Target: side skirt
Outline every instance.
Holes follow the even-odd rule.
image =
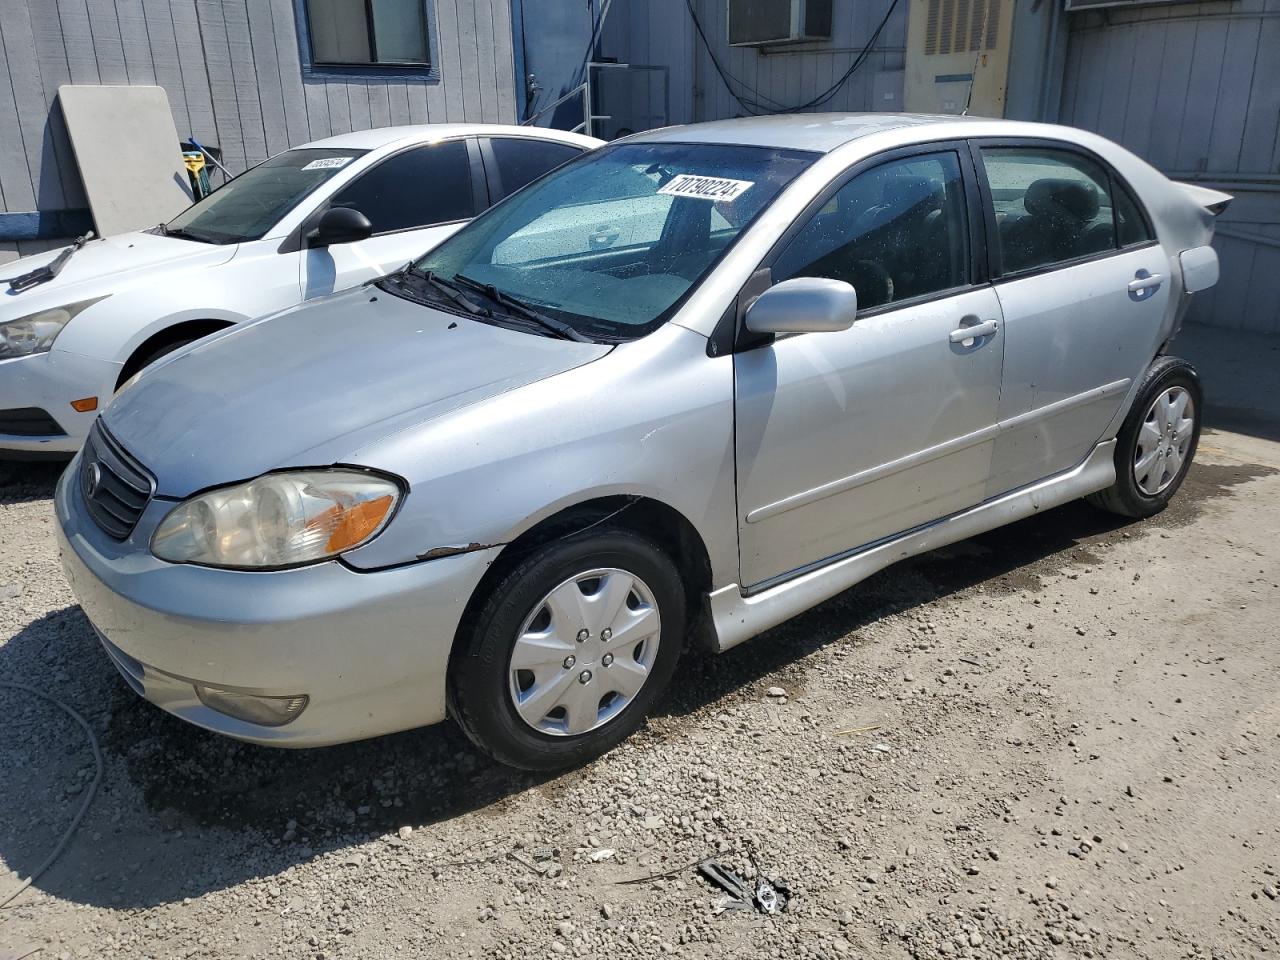
[[[886,541],[840,557],[748,596],[738,584],[730,584],[711,593],[709,599],[717,646],[720,653],[833,597],[895,562],[968,538],[1080,498],[1111,486],[1115,481],[1114,451],[1117,442],[1113,439],[1098,444],[1085,461],[1073,469]]]

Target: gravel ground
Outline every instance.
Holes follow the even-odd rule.
[[[238,744],[188,727],[135,697],[109,666],[63,580],[51,532],[52,468],[25,468],[18,484],[0,490],[0,678],[46,690],[84,713],[101,742],[106,772],[88,813],[62,857],[0,916],[0,957],[298,957],[937,957],[1256,957],[1280,952],[1280,643],[1280,443],[1206,431],[1198,462],[1175,505],[1153,521],[1125,524],[1077,503],[899,566],[723,657],[688,657],[658,715],[629,743],[584,769],[543,780],[485,762],[450,724],[332,749],[285,753]],[[96,768],[83,732],[65,713],[25,693],[0,690],[0,899],[49,854],[81,803]],[[716,912],[718,895],[690,865],[713,854],[742,874],[784,878],[794,897],[784,913]]]

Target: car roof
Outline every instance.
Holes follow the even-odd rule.
[[[801,113],[739,118],[656,129],[628,138],[632,142],[667,142],[741,144],[829,152],[854,140],[871,135],[898,129],[979,120],[975,118],[959,116],[877,112],[873,113]]]
[[[383,127],[346,133],[298,145],[298,148],[328,148],[374,150],[391,145],[412,142],[428,142],[465,136],[503,136],[553,140],[589,148],[601,145],[603,141],[583,135],[549,128],[498,124],[443,123]]]

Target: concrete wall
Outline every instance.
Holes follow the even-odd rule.
[[[225,164],[236,173],[291,145],[351,130],[397,124],[449,121],[515,122],[515,104],[509,0],[424,0],[431,27],[432,69],[406,71],[311,68],[300,0],[0,0],[0,212],[40,212],[49,218],[58,211],[86,208],[78,170],[55,102],[58,87],[65,84],[158,84],[166,88],[179,135],[221,148]],[[56,241],[0,242],[0,263],[56,245]]]

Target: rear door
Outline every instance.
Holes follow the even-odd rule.
[[[360,210],[373,224],[373,235],[364,241],[303,250],[300,279],[304,298],[311,299],[345,289],[391,271],[425,253],[489,205],[478,148],[473,137],[411,147],[388,156],[342,188],[329,201],[325,208],[343,206]]]
[[[1001,432],[994,452],[989,497],[1072,468],[1088,455],[1118,411],[1134,379],[1139,377],[1157,350],[1161,321],[1169,307],[1171,268],[1130,188],[1095,155],[1053,140],[976,141],[992,259],[990,265],[1005,322],[1005,363],[1000,405]]]
[[[735,358],[737,476],[742,583],[755,587],[979,503],[986,487],[996,426],[1003,346],[998,300],[973,252],[982,249],[981,219],[967,146],[958,144],[917,153],[906,151],[862,165],[813,206],[767,266],[772,284],[797,276],[826,277],[850,282],[858,293],[858,318],[848,331],[781,336],[769,343],[740,343]]]

